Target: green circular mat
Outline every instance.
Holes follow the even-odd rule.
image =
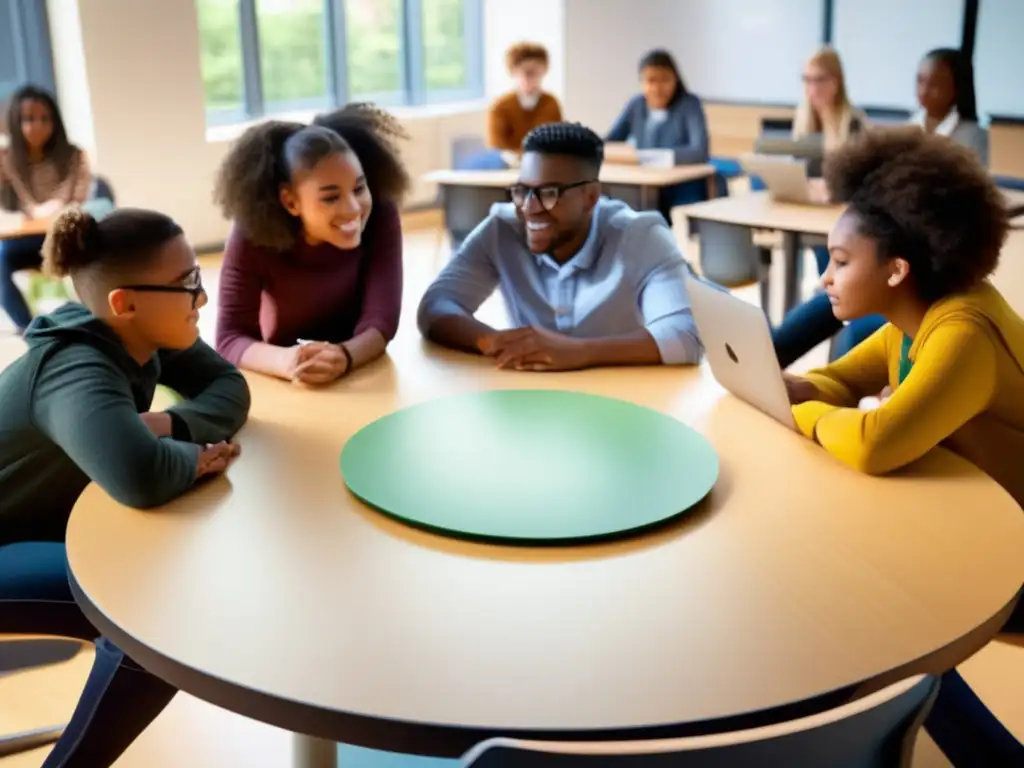
[[[341,470],[349,490],[368,505],[413,525],[470,538],[553,542],[608,537],[657,524],[686,512],[710,492],[718,476],[718,455],[703,437],[675,419],[649,409],[615,399],[564,391],[498,390],[434,400],[398,411],[367,425],[347,442],[341,456]]]

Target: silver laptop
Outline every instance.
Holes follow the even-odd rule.
[[[740,157],[739,161],[742,168],[748,175],[761,177],[766,187],[770,198],[778,202],[811,205],[820,204],[811,199],[806,161],[791,157],[749,154]]]
[[[686,280],[692,311],[712,372],[720,384],[733,394],[791,429],[796,429],[787,392],[772,340],[769,326],[763,310],[699,279],[691,273]]]

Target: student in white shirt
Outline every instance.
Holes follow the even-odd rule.
[[[910,120],[928,132],[946,136],[951,140],[974,151],[982,162],[987,165],[988,151],[988,132],[978,125],[972,62],[957,49],[941,48],[930,51],[921,59],[916,78],[917,97],[921,110]],[[876,314],[859,318],[845,325],[834,317],[827,295],[820,293],[789,312],[781,324],[773,330],[773,339],[778,359],[784,369],[818,345],[838,333],[832,352],[832,360],[841,357],[884,325],[884,319]]]
[[[986,167],[988,163],[988,132],[978,124],[972,62],[957,49],[939,48],[926,53],[919,66],[917,76],[917,97],[921,110],[910,120],[928,132],[948,137],[953,141],[974,151]]]

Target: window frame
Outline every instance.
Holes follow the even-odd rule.
[[[213,126],[253,121],[273,115],[327,109],[350,102],[349,69],[346,48],[346,23],[345,0],[323,0],[323,10],[327,79],[324,96],[290,102],[265,102],[263,93],[257,11],[257,0],[238,0],[240,46],[242,55],[243,95],[241,108],[206,108],[207,124]],[[423,0],[397,0],[400,4],[401,24],[399,47],[401,80],[399,92],[358,95],[358,101],[371,101],[388,108],[420,107],[478,99],[484,96],[483,0],[462,0],[467,80],[466,88],[429,91],[426,85],[426,73],[424,67]]]

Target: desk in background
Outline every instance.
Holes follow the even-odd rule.
[[[702,222],[699,232],[702,273],[709,279],[726,284],[742,283],[747,275],[756,274],[761,284],[762,307],[767,310],[769,293],[767,264],[759,264],[759,256],[751,238],[752,230],[774,230],[781,233],[784,264],[783,312],[787,312],[801,302],[802,261],[801,256],[807,237],[826,238],[844,209],[841,205],[810,205],[775,202],[765,190],[748,194],[719,198],[683,207],[682,211],[688,218]],[[1003,194],[1010,212],[1024,208],[1024,192],[1002,189]]]
[[[518,181],[518,169],[496,170],[498,171],[442,170],[427,174],[425,178],[440,185],[446,228],[458,237],[464,237],[486,218],[493,203],[508,202],[507,189]],[[605,164],[601,170],[600,177],[605,195],[625,202],[636,210],[657,210],[659,194],[662,188],[700,179],[708,179],[709,193],[713,196],[715,167],[708,164],[678,166],[663,169],[634,165]]]
[[[439,350],[408,331],[396,338],[385,358],[318,392],[249,373],[254,409],[238,440],[244,452],[227,473],[159,511],[125,509],[92,485],[75,505],[66,539],[75,594],[95,626],[147,669],[210,703],[299,733],[386,749],[454,757],[479,739],[495,735],[575,739],[666,736],[725,728],[739,716],[769,723],[882,687],[911,674],[948,670],[988,643],[1011,611],[1020,587],[1024,518],[1010,495],[969,463],[939,448],[894,478],[868,477],[843,466],[814,444],[725,393],[703,368],[656,367],[539,375],[495,371],[492,361]],[[509,547],[458,540],[409,527],[365,507],[347,491],[337,465],[342,446],[362,426],[397,409],[436,397],[508,387],[560,389],[624,398],[676,417],[707,437],[720,455],[720,480],[700,508],[676,523],[620,541],[561,547]]]
[[[50,223],[50,219],[27,219],[15,214],[0,214],[0,240],[10,240],[25,237],[44,235],[47,233]]]

